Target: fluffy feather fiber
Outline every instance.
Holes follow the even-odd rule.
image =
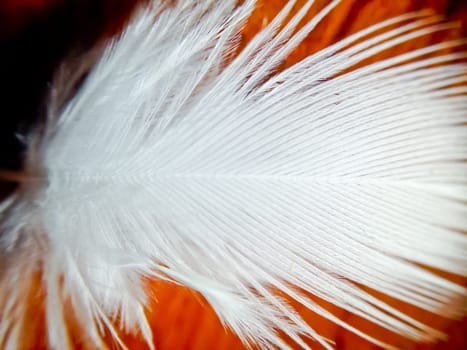
[[[311,0],[291,17],[292,1],[237,55],[238,33],[254,7],[254,2],[200,0],[164,5],[157,1],[138,13],[119,38],[110,44],[74,97],[57,114],[60,93],[52,94],[49,117],[44,129],[30,137],[26,168],[28,175],[20,190],[3,205],[2,252],[3,267],[1,341],[4,349],[16,349],[26,326],[22,301],[30,275],[41,268],[45,288],[48,344],[53,349],[69,349],[63,304],[69,299],[79,322],[97,347],[103,347],[101,336],[106,328],[124,348],[114,325],[117,318],[123,328],[140,331],[152,348],[152,335],[144,312],[148,297],[140,277],[163,278],[197,289],[213,307],[221,320],[246,342],[265,348],[288,348],[276,331],[280,330],[305,349],[304,337],[311,337],[330,349],[333,344],[315,332],[280,295],[288,295],[312,311],[383,346],[391,347],[346,324],[308,297],[308,292],[386,328],[416,340],[434,340],[442,335],[368,293],[366,287],[446,317],[460,316],[459,302],[466,294],[466,289],[430,271],[434,269],[467,276],[467,173],[467,98],[465,53],[442,54],[443,49],[455,46],[460,42],[441,43],[358,68],[359,62],[396,45],[445,28],[444,24],[426,12],[412,13],[380,23],[329,47],[278,73],[277,67],[339,1],[332,1],[298,31],[297,26],[312,4]],[[65,86],[55,84],[53,92],[67,90]]]

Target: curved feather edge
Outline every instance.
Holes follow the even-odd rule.
[[[1,317],[0,342],[5,349],[17,349],[23,328],[28,278],[40,269],[46,294],[48,345],[55,349],[70,349],[64,304],[68,299],[91,342],[104,349],[102,335],[107,329],[121,347],[126,348],[114,323],[118,319],[123,329],[140,331],[152,349],[153,338],[145,313],[148,298],[140,276],[168,279],[200,291],[223,322],[246,343],[266,348],[288,348],[278,330],[307,350],[306,338],[311,337],[330,350],[333,344],[312,329],[277,291],[289,296],[310,310],[387,349],[392,347],[342,321],[307,296],[311,294],[413,340],[433,341],[444,335],[366,292],[361,285],[447,318],[459,316],[459,301],[466,297],[466,289],[421,266],[467,276],[467,163],[467,98],[465,53],[437,54],[462,42],[443,42],[361,67],[359,63],[387,49],[449,27],[427,12],[411,13],[382,22],[330,46],[277,74],[278,66],[340,1],[332,1],[298,31],[297,27],[314,3],[310,0],[292,14],[293,0],[240,52],[231,58],[238,44],[238,33],[253,9],[256,2],[208,1],[179,2],[169,7],[156,1],[138,13],[119,38],[110,44],[77,93],[62,109],[61,91],[71,91],[61,83],[54,86],[46,128],[30,137],[26,170],[30,177],[3,208]]]

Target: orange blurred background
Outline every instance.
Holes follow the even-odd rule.
[[[43,113],[45,107],[43,102],[54,70],[63,58],[83,52],[100,40],[117,32],[128,18],[137,0],[2,0],[0,4],[0,73],[4,87],[2,106],[0,134],[0,168],[20,169],[22,146],[15,136],[15,132],[28,130]],[[148,309],[157,350],[208,349],[230,350],[245,349],[235,335],[224,329],[203,298],[194,292],[182,287],[159,281],[148,281],[148,288],[155,299]],[[460,23],[457,28],[430,36],[396,48],[397,52],[402,52],[444,39],[467,37],[467,1],[431,0],[400,0],[396,1],[374,0],[343,0],[336,10],[332,12],[289,58],[284,65],[289,65],[317,50],[371,24],[408,11],[429,8],[451,20]],[[467,349],[467,319],[459,321],[447,321],[381,295],[381,298],[431,325],[438,326],[449,334],[449,340],[436,344],[416,344],[372,325],[354,315],[321,301],[325,307],[344,320],[385,341],[394,343],[402,349],[443,349],[456,350]],[[28,335],[25,335],[24,349],[46,349],[45,340],[41,282],[39,273],[28,298]],[[296,308],[316,330],[334,341],[337,349],[365,350],[378,348],[346,330],[318,317],[297,304]],[[243,41],[247,41],[272,18],[284,4],[285,0],[258,0],[258,6],[243,32]],[[69,326],[76,349],[92,349],[89,345],[70,315]],[[138,335],[123,335],[130,349],[147,349]],[[324,5],[329,0],[318,0],[309,15]],[[380,54],[376,59],[394,55],[393,51]],[[319,345],[310,341],[314,348],[319,349]],[[456,279],[465,284],[466,280]]]

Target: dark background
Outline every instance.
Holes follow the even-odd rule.
[[[103,38],[110,36],[117,31],[131,12],[137,0],[0,0],[0,76],[1,86],[0,133],[0,169],[20,169],[23,148],[15,133],[25,133],[44,114],[45,108],[44,102],[53,73],[57,66],[64,57],[79,54]]]

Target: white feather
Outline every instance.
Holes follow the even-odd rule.
[[[466,289],[420,266],[467,276],[467,163],[467,98],[465,53],[436,54],[461,42],[437,44],[359,68],[355,66],[385,49],[449,27],[425,12],[407,14],[370,27],[303,60],[277,74],[278,66],[339,1],[333,1],[297,32],[296,28],[314,2],[309,1],[282,27],[294,4],[294,0],[232,60],[240,29],[254,7],[254,1],[197,1],[164,6],[156,2],[136,15],[119,39],[111,43],[78,92],[57,115],[52,107],[45,131],[31,139],[27,170],[31,177],[4,209],[2,242],[7,269],[2,299],[4,324],[0,328],[0,339],[6,347],[16,348],[22,292],[14,288],[19,275],[27,277],[40,265],[46,290],[47,337],[51,348],[68,349],[63,302],[70,300],[78,319],[96,346],[103,347],[101,333],[107,328],[121,346],[125,347],[112,323],[119,316],[125,329],[141,331],[150,346],[154,342],[143,310],[148,300],[140,276],[170,279],[197,290],[209,301],[222,321],[248,343],[257,343],[263,348],[288,348],[276,331],[281,330],[305,349],[304,337],[312,337],[329,349],[333,345],[309,326],[276,291],[280,290],[311,310],[380,345],[391,347],[343,322],[307,296],[307,292],[413,340],[434,340],[442,334],[374,297],[359,286],[366,287],[446,317],[459,315],[458,299],[465,297]]]

